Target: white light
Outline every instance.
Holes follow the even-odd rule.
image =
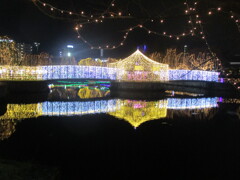
[[[67,54],[68,57],[71,57],[71,53],[69,51]]]
[[[72,45],[67,45],[67,48],[74,48],[74,46]]]

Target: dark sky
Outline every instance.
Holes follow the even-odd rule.
[[[92,50],[82,41],[77,39],[77,35],[74,29],[74,22],[54,19],[44,14],[29,0],[0,0],[0,35],[6,35],[12,38],[18,42],[32,43],[36,41],[41,43],[40,50],[55,55],[60,49],[68,44],[74,44],[78,49],[78,57],[82,58],[99,56],[99,50]],[[189,26],[185,23],[187,17],[180,13],[184,10],[183,0],[161,0],[157,1],[151,0],[118,0],[119,6],[124,11],[131,11],[137,18],[134,22],[126,20],[120,20],[108,21],[100,25],[89,25],[83,29],[83,34],[90,42],[101,45],[101,43],[118,43],[123,35],[122,30],[134,25],[142,22],[144,18],[148,16],[155,17],[158,12],[166,17],[167,22],[163,25],[148,25],[153,29],[160,32],[165,30],[169,32],[176,33],[181,32]],[[200,7],[201,15],[204,21],[204,26],[206,30],[209,43],[212,48],[217,54],[221,58],[228,62],[235,55],[240,53],[240,34],[236,26],[229,17],[224,14],[210,16],[209,18],[206,14],[208,8],[221,6],[227,11],[232,10],[240,15],[240,6],[237,0],[222,1],[218,0],[209,1],[205,0]],[[189,51],[206,50],[204,41],[196,37],[187,37],[178,41],[163,37],[154,35],[150,35],[141,29],[131,32],[124,46],[114,50],[105,50],[105,57],[118,57],[123,58],[128,55],[136,49],[138,45],[146,44],[148,48],[147,53],[158,51],[163,52],[168,48],[176,48],[182,52],[184,44],[188,45]],[[58,7],[80,12],[82,10],[90,12],[94,12],[99,9],[103,8],[110,1],[78,0],[42,0]],[[104,2],[101,4],[98,2]]]

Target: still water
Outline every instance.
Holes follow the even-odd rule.
[[[133,179],[143,178],[148,179],[204,179],[208,180],[229,179],[240,179],[240,102],[239,98],[207,97],[202,95],[178,92],[167,92],[157,98],[145,99],[143,93],[139,98],[125,97],[112,96],[107,82],[58,82],[50,85],[50,93],[46,95],[21,95],[21,97],[15,95],[7,98],[6,103],[1,103],[0,128],[0,158],[9,161],[30,163],[48,167],[53,167],[57,169],[58,174],[55,179]],[[35,177],[30,179],[39,179]]]

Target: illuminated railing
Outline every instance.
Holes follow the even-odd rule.
[[[117,74],[123,72],[115,68],[92,66],[65,65],[57,65],[55,66],[0,66],[0,80],[43,80],[66,79],[97,79],[116,80]],[[163,77],[157,80],[159,81],[164,79],[165,81],[170,80],[192,80],[209,81],[213,81],[217,82],[218,80],[219,72],[206,71],[194,70],[165,70],[163,74],[163,70],[159,70],[159,74],[156,70],[155,74]],[[169,78],[164,76],[169,75]]]
[[[5,80],[43,80],[66,79],[102,79],[115,80],[118,72],[116,68],[103,67],[93,66],[88,66],[66,65],[58,65],[54,66],[0,66],[0,79]],[[194,80],[209,81],[213,81],[217,82],[218,80],[219,73],[210,71],[190,70],[168,70],[169,78],[165,79],[174,80]],[[161,77],[161,72],[160,75]]]
[[[59,79],[112,79],[110,80],[116,79],[116,69],[114,68],[103,67],[93,66],[76,66],[67,65],[63,66],[42,66],[43,75],[42,79],[44,80]]]
[[[43,74],[43,72],[41,66],[0,66],[0,79],[3,80],[42,80]]]
[[[206,71],[196,70],[169,70],[169,80],[192,80],[207,81],[211,81],[218,82],[219,74],[219,72]]]
[[[60,65],[58,66],[0,66],[0,79],[5,80],[44,80],[65,79],[107,79],[109,80],[116,79],[116,69],[114,68],[102,67],[92,66],[88,66],[66,65]]]

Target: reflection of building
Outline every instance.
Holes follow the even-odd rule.
[[[213,108],[218,106],[219,98],[169,98],[168,99],[155,101],[127,100],[114,99],[106,100],[84,101],[63,102],[59,101],[47,101],[42,103],[34,104],[7,104],[7,111],[4,115],[0,116],[0,139],[4,139],[9,137],[15,130],[16,120],[20,120],[30,118],[36,118],[40,116],[70,116],[90,114],[103,113],[107,113],[117,118],[122,119],[130,123],[134,128],[139,127],[143,123],[151,120],[155,120],[168,117],[178,116],[190,117],[193,115],[199,119],[206,118],[210,118],[217,112]]]
[[[118,118],[123,119],[127,121],[135,128],[136,128],[146,121],[163,118],[165,118],[167,114],[167,104],[168,104],[167,100],[153,101],[148,102],[148,101],[125,100],[124,100],[117,100],[116,108],[115,112],[108,113],[111,115]]]

